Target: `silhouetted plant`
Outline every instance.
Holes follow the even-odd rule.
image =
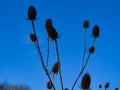
[[[68,90],[68,88],[64,88],[63,83],[61,69],[60,57],[58,48],[58,44],[57,40],[59,37],[58,33],[54,25],[53,24],[52,19],[48,18],[45,23],[45,26],[48,37],[48,48],[47,46],[48,50],[46,64],[45,64],[40,47],[40,45],[38,41],[37,35],[34,23],[35,19],[36,21],[37,12],[36,8],[33,6],[29,6],[28,11],[28,21],[29,19],[32,23],[33,32],[30,34],[30,38],[33,43],[34,43],[38,53],[43,69],[47,76],[49,80],[48,81],[46,85],[47,89],[51,89],[56,90],[54,79],[54,74],[59,73],[56,75],[59,75],[61,89],[64,90]],[[78,75],[73,83],[72,88],[71,86],[71,90],[74,90],[74,88],[79,79],[84,72],[85,69],[90,59],[90,57],[95,51],[95,41],[97,37],[98,39],[100,32],[100,30],[98,25],[94,25],[92,32],[93,42],[90,48],[89,49],[88,55],[86,57],[86,38],[87,40],[86,36],[87,30],[89,27],[89,20],[86,19],[83,24],[83,28],[85,29],[84,32],[84,44],[83,51],[82,66],[81,64],[82,68],[79,71]],[[49,55],[49,42],[50,38],[53,42],[55,42],[56,51],[57,61],[54,63],[50,73],[48,73]],[[89,73],[85,73],[82,78],[81,84],[80,88],[84,90],[89,90],[90,88],[91,81],[91,77]],[[109,83],[106,83],[105,86],[105,90],[109,87]],[[99,86],[100,90],[102,87],[101,83]],[[115,90],[118,90],[118,88],[115,88]],[[52,76],[51,74],[52,72]]]

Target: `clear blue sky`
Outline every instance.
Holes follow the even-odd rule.
[[[93,90],[97,90],[99,84],[104,84],[109,81],[111,85],[109,90],[113,90],[115,87],[120,86],[120,52],[120,32],[119,28],[120,20],[120,0],[1,0],[0,3],[0,84],[6,80],[10,83],[15,84],[26,84],[30,86],[34,90],[46,90],[45,85],[46,87],[47,77],[42,68],[35,48],[33,43],[29,39],[29,35],[32,31],[31,22],[26,20],[27,18],[27,12],[29,5],[35,6],[37,10],[37,16],[38,20],[35,23],[35,25],[43,54],[44,59],[46,59],[47,41],[47,35],[45,29],[45,22],[47,18],[51,18],[53,20],[53,24],[56,28],[58,32],[61,37],[58,40],[59,47],[59,51],[60,55],[64,86],[70,89],[78,73],[81,68],[82,57],[83,51],[83,37],[84,29],[82,26],[85,19],[88,19],[90,23],[90,26],[87,31],[87,51],[92,43],[92,37],[91,32],[94,25],[98,24],[100,28],[100,36],[97,40],[95,44],[96,50],[90,59],[90,61],[85,71],[90,73],[92,80],[91,87]],[[50,53],[50,62],[49,67],[51,68],[53,64],[56,61],[54,44],[51,40],[50,44],[51,48]],[[79,90],[78,86],[81,82],[81,78],[76,85],[75,90]],[[59,86],[59,81],[56,81],[58,88]],[[56,75],[55,80],[59,79]]]

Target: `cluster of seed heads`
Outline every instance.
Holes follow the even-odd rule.
[[[106,82],[104,86],[105,90],[107,90],[109,88],[110,84],[109,82]],[[100,84],[99,86],[100,90],[102,88],[102,84]],[[119,88],[117,87],[113,90],[119,90]]]
[[[52,21],[51,19],[47,19],[45,25],[46,30],[49,37],[50,38],[52,39],[50,40],[56,40],[58,38],[58,34],[54,26],[53,25]],[[91,77],[89,73],[86,73],[82,78],[81,84],[81,88],[84,90],[89,90],[91,81]],[[28,20],[31,20],[33,24],[33,22],[33,20],[36,20],[37,12],[35,7],[34,6],[30,6],[28,9]],[[96,24],[93,28],[92,32],[92,36],[94,39],[99,37],[100,32],[98,24],[97,26]],[[60,62],[58,61],[53,65],[52,69],[52,73],[54,74],[58,73],[58,72],[60,69]],[[32,42],[36,42],[37,41],[37,37],[35,31],[34,29],[34,33],[35,34],[31,33],[30,36],[30,38]],[[55,90],[55,88],[53,82],[49,79],[50,81],[47,82],[47,86],[45,86],[49,89],[53,89],[52,88]],[[86,30],[89,26],[89,21],[87,20],[85,20],[83,24],[83,26]],[[94,45],[92,45],[89,50],[90,53],[94,53],[95,49]],[[108,82],[104,85],[105,89],[107,89],[109,87],[110,83]],[[99,85],[99,88],[102,88],[102,85]],[[63,89],[66,90],[68,90],[68,88]],[[115,88],[115,90],[118,90],[118,88]],[[33,30],[34,28],[34,26],[35,25],[33,25]]]
[[[46,26],[45,24],[47,32],[49,37],[53,40],[56,40],[58,38],[58,34],[56,30],[53,26],[52,24],[52,20],[51,19],[47,19],[46,22]]]

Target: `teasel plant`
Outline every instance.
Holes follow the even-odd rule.
[[[92,32],[93,42],[90,48],[89,47],[89,52],[87,57],[85,59],[86,53],[86,35],[87,29],[89,26],[89,21],[86,19],[83,24],[84,32],[84,47],[83,54],[82,63],[82,67],[78,75],[73,84],[72,89],[73,90],[74,90],[74,88],[77,82],[83,73],[89,61],[91,54],[93,54],[95,50],[95,42],[96,38],[98,38],[100,33],[99,26],[98,25],[94,25]],[[84,90],[84,89],[83,88],[83,90]]]
[[[48,78],[50,83],[51,83],[53,89],[56,90],[56,89],[53,83],[49,73],[48,72],[47,67],[46,69],[45,65],[42,54],[40,47],[40,45],[38,41],[37,35],[34,23],[35,19],[36,21],[37,12],[35,7],[33,6],[29,6],[28,11],[28,21],[29,19],[32,23],[33,33],[30,34],[30,38],[32,42],[33,41],[37,50],[41,63],[44,70]],[[48,84],[48,86],[49,86],[49,85]]]
[[[54,65],[52,69],[53,77],[54,79],[54,73],[55,75],[58,71],[60,77],[61,89],[64,90],[62,76],[60,62],[60,58],[59,54],[58,45],[57,38],[58,40],[59,36],[55,28],[52,24],[52,20],[51,19],[47,19],[46,22],[46,29],[48,36],[48,38],[49,38],[53,41],[55,42],[56,49],[57,61]],[[48,39],[48,40],[49,40],[50,39]],[[49,43],[48,42],[48,44],[49,44]],[[48,50],[49,50],[49,49],[48,48]],[[48,61],[47,60],[47,62],[48,62]]]
[[[29,6],[28,11],[28,15],[27,13],[28,19],[30,22],[31,20],[33,32],[31,33],[30,34],[30,38],[33,43],[34,43],[40,59],[40,61],[42,65],[42,67],[48,78],[47,85],[46,83],[46,88],[49,90],[56,90],[55,84],[54,81],[54,76],[57,74],[59,74],[61,90],[69,90],[68,88],[64,88],[63,83],[61,69],[61,64],[59,52],[58,45],[58,41],[57,41],[59,37],[58,33],[56,29],[53,24],[52,19],[48,18],[45,23],[45,26],[48,37],[47,46],[47,59],[45,64],[44,60],[45,61],[43,58],[39,42],[38,41],[37,33],[35,28],[34,21],[36,21],[37,13],[37,11],[35,7],[33,6]],[[78,75],[73,83],[71,90],[74,90],[74,88],[80,77],[83,75],[82,79],[81,84],[79,87],[80,89],[85,90],[91,90],[90,87],[91,81],[91,77],[89,73],[86,73],[84,74],[85,69],[90,59],[90,56],[94,53],[95,49],[95,42],[98,37],[99,37],[100,33],[99,25],[95,24],[93,27],[92,32],[93,41],[91,46],[89,47],[89,51],[87,57],[86,56],[86,47],[87,39],[86,35],[88,30],[87,30],[89,27],[89,21],[90,20],[86,19],[83,24],[84,32],[84,45],[83,50],[82,65],[81,65],[82,67],[78,74]],[[50,73],[48,68],[49,60],[49,42],[50,40],[54,42],[55,43],[56,51],[57,60],[56,61],[53,65],[52,70],[51,68],[51,72]],[[98,90],[105,89],[103,90],[108,90],[110,85],[109,81],[108,83],[107,81],[104,85],[100,84],[98,88],[100,89]],[[115,90],[119,90],[119,88],[117,87],[115,88],[113,89]]]

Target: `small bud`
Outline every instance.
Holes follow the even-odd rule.
[[[116,86],[115,90],[119,90],[118,86],[117,88]]]
[[[102,85],[100,83],[99,88],[102,88]]]
[[[52,26],[51,28],[50,26],[47,30],[48,36],[53,40],[57,39],[58,38],[58,34],[55,28]]]
[[[31,41],[35,42],[37,39],[36,35],[31,33],[30,36]]]
[[[95,49],[93,45],[92,47],[90,47],[89,51],[90,53],[94,53]]]
[[[92,36],[95,38],[98,38],[99,36],[100,31],[99,30],[99,26],[97,25],[95,25],[92,32]]]
[[[58,72],[60,68],[60,63],[57,61],[54,65],[52,69],[52,71],[54,74]]]
[[[47,87],[48,89],[52,89],[53,85],[52,86],[52,82],[48,81],[47,83]]]
[[[88,28],[89,26],[89,21],[87,20],[85,20],[83,26],[84,28]]]
[[[36,10],[34,6],[30,6],[28,9],[28,19],[31,20],[35,20],[36,18]]]
[[[85,90],[89,89],[91,81],[91,78],[89,74],[87,72],[83,77],[82,79],[81,86],[82,89]]]
[[[46,22],[46,29],[50,29],[48,28],[52,27],[52,20],[51,19],[47,19]]]
[[[106,90],[109,86],[110,84],[108,81],[105,85]]]

